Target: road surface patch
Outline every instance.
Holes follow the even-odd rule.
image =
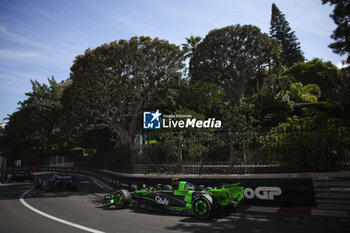
[[[34,188],[31,188],[25,192],[21,195],[19,199],[21,203],[22,204],[29,209],[45,217],[61,223],[77,228],[84,230],[88,232],[97,233],[103,233],[105,232],[101,231],[91,228],[74,223],[66,220],[64,220],[48,214],[35,208],[27,203],[24,199],[24,196],[30,192]]]

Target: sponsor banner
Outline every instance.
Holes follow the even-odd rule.
[[[244,196],[245,200],[244,203],[248,205],[267,206],[292,207],[309,207],[316,206],[315,200],[315,196],[312,179],[308,178],[280,179],[277,178],[273,179],[238,179],[237,181],[241,183],[244,188]]]

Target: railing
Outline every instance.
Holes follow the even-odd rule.
[[[219,134],[208,137],[187,138],[175,136],[168,140],[158,141],[154,144],[128,150],[118,150],[103,154],[84,156],[66,156],[65,162],[77,167],[92,169],[104,169],[119,172],[145,174],[155,173],[170,174],[238,174],[261,173],[306,172],[316,172],[342,170],[350,170],[350,129],[345,127],[313,129],[307,128],[284,131],[254,132]],[[34,166],[47,165],[47,162],[31,160]],[[50,159],[51,163],[56,159]]]

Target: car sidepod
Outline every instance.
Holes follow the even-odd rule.
[[[171,212],[183,212],[187,210],[191,209],[191,205],[187,201],[185,195],[174,195],[174,191],[160,190],[142,190],[136,191],[131,193],[131,196],[134,201],[135,199],[138,205],[146,209],[154,211],[161,210],[167,210]]]

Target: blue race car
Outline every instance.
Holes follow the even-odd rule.
[[[78,183],[73,176],[69,175],[58,175],[56,174],[46,178],[38,178],[36,181],[35,187],[43,189],[45,192],[64,191],[66,190],[71,191],[76,191],[78,188]]]

